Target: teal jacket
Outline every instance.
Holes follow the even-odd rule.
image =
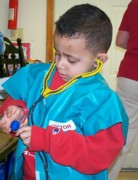
[[[80,78],[62,91],[58,93],[49,95],[38,102],[34,110],[33,114],[33,124],[37,126],[43,127],[47,127],[51,120],[64,123],[72,119],[75,126],[75,131],[85,136],[88,135],[93,135],[102,129],[106,129],[120,122],[123,124],[122,129],[125,137],[126,137],[128,125],[128,119],[124,109],[120,100],[116,93],[111,90],[99,72],[96,75],[83,78]],[[22,68],[3,85],[7,92],[15,99],[19,99],[25,101],[29,110],[32,105],[40,96],[44,87],[44,79],[50,65],[48,64],[36,64],[32,65],[27,65],[26,67]],[[108,178],[107,170],[106,169],[97,174],[91,175],[87,175],[79,172],[72,168],[68,166],[63,166],[53,161],[49,154],[45,153],[47,157],[48,167],[50,180],[75,180],[107,180]],[[17,147],[15,161],[15,167],[13,179],[18,180],[22,179],[22,168],[23,158],[22,154],[26,147],[19,139]],[[37,152],[35,153],[36,165],[36,173],[37,175],[36,179],[46,179],[43,164]],[[55,69],[54,69],[52,73],[48,82],[48,86],[50,85]],[[31,120],[29,120],[31,125],[32,124]]]

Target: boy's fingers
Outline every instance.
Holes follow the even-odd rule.
[[[16,133],[16,136],[19,136],[21,133],[29,131],[30,127],[28,126],[24,126],[20,128],[19,128]]]
[[[11,131],[11,129],[9,128],[4,128],[3,131],[4,133],[9,134]]]
[[[27,125],[28,121],[27,117],[21,124],[20,127],[22,127],[26,125]]]
[[[17,110],[13,111],[9,110],[6,110],[6,114],[8,118],[9,118],[14,115],[16,115]]]

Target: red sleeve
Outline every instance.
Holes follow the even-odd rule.
[[[0,108],[0,114],[2,114],[3,115],[8,106],[13,105],[21,106],[22,107],[26,107],[26,105],[24,101],[20,100],[15,100],[11,97],[10,96],[5,100]]]
[[[54,128],[49,126],[45,129],[36,126],[32,126],[32,133],[30,145],[30,149],[36,151],[44,151],[50,154],[52,158],[56,163],[67,166],[70,166],[80,172],[86,174],[92,174],[97,173],[109,167],[112,162],[116,157],[124,144],[124,139],[122,131],[122,127],[121,123],[119,123],[107,129],[99,131],[98,133],[92,136],[84,136],[74,131],[63,132],[61,129]]]

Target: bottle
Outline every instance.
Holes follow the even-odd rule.
[[[26,108],[20,108],[20,109],[16,111],[16,117],[11,123],[10,127],[12,132],[13,132],[17,131],[20,127],[20,125],[28,116],[28,109]]]

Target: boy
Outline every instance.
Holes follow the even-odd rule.
[[[109,87],[99,72],[103,62],[107,61],[107,52],[110,46],[112,37],[112,25],[107,15],[100,9],[89,4],[81,4],[73,7],[60,17],[56,23],[56,27],[54,36],[55,56],[55,63],[50,64],[40,64],[28,65],[20,70],[3,85],[11,97],[5,101],[1,110],[4,115],[1,121],[1,126],[6,133],[11,132],[10,123],[14,118],[17,109],[26,105],[29,110],[28,125],[24,126],[25,122],[15,135],[20,137],[17,147],[13,177],[14,180],[18,179],[31,180],[31,179],[70,180],[86,180],[108,180],[107,169],[112,162],[116,157],[125,143],[125,137],[127,132],[128,120],[121,102],[116,94]]]

